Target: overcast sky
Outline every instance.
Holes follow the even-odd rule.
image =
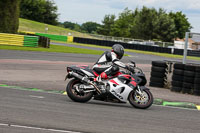
[[[60,22],[68,21],[73,22],[80,24],[90,21],[101,23],[105,15],[110,14],[115,14],[117,17],[119,13],[120,13],[127,7],[132,10],[135,10],[136,7],[141,8],[144,6],[149,7],[149,8],[153,7],[157,9],[159,8],[163,8],[167,10],[167,12],[173,11],[172,12],[182,11],[187,17],[193,28],[191,31],[200,33],[200,0],[54,0],[54,1],[58,7],[59,19]]]

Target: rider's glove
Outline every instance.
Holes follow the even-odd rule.
[[[126,65],[126,69],[129,70],[129,65]]]

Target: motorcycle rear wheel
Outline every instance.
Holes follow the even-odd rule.
[[[66,89],[67,94],[69,98],[76,102],[80,102],[83,103],[87,102],[93,97],[93,93],[92,92],[81,94],[76,91],[75,88],[76,85],[82,84],[79,80],[75,79],[74,79],[70,81],[67,86]]]
[[[153,96],[151,92],[147,89],[144,89],[143,92],[143,97],[139,96],[139,94],[136,94],[138,93],[134,90],[130,93],[128,98],[129,102],[133,107],[141,109],[145,109],[150,107],[153,103]]]

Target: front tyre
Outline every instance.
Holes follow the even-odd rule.
[[[76,102],[80,102],[82,103],[87,102],[92,98],[93,94],[92,92],[84,93],[83,94],[78,92],[76,89],[76,87],[79,87],[82,83],[81,84],[80,80],[74,79],[72,80],[68,83],[68,84],[66,88],[67,96],[68,94],[69,98]]]
[[[147,89],[145,89],[142,91],[142,95],[140,95],[135,91],[137,90],[133,90],[129,95],[128,99],[131,105],[136,108],[143,109],[149,108],[153,103],[153,96],[151,92]]]

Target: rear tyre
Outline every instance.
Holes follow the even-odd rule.
[[[153,96],[151,92],[147,89],[144,89],[142,93],[143,96],[141,96],[134,90],[130,93],[128,98],[129,102],[133,107],[141,109],[145,109],[150,107],[153,103]]]
[[[75,87],[81,84],[82,84],[79,80],[75,79],[74,79],[72,80],[68,83],[68,84],[66,88],[67,93],[70,99],[71,99],[76,102],[80,102],[82,103],[87,102],[92,98],[93,94],[92,92],[81,94],[76,91]]]

